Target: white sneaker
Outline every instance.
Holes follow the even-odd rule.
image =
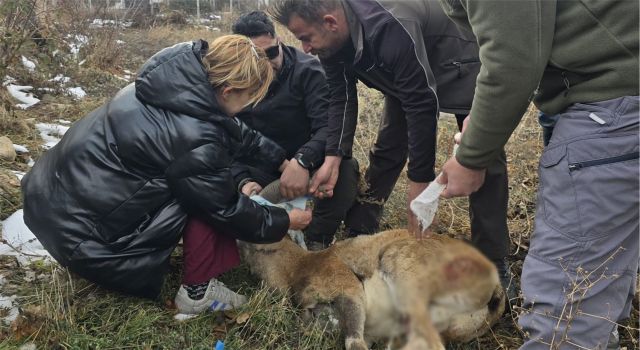
[[[175,303],[179,312],[183,314],[198,314],[208,310],[215,311],[230,310],[239,307],[247,302],[247,297],[234,292],[229,289],[221,282],[214,278],[209,281],[206,292],[202,299],[195,300],[190,298],[185,288],[181,285],[175,298]]]

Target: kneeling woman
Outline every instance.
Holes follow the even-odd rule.
[[[237,121],[233,116],[248,104],[256,103],[264,97],[273,77],[272,69],[265,54],[244,36],[231,35],[218,38],[209,46],[204,40],[179,44],[161,51],[144,64],[135,82],[119,91],[113,99],[75,123],[58,145],[42,156],[22,181],[25,223],[58,262],[83,277],[107,288],[135,295],[154,298],[159,294],[172,252],[178,243],[189,217],[195,223],[185,230],[196,236],[185,237],[185,277],[175,299],[180,312],[195,313],[211,308],[226,309],[242,304],[245,299],[215,280],[216,275],[228,268],[236,257],[235,238],[260,244],[279,241],[289,229],[301,229],[310,222],[310,213],[301,211],[286,213],[283,209],[260,206],[237,191],[230,170],[234,157],[251,155],[265,168],[282,168],[285,164],[285,153],[279,146]],[[203,233],[219,237],[203,237]]]

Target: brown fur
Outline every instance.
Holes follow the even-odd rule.
[[[368,349],[367,341],[406,337],[405,349],[443,349],[441,334],[446,340],[467,341],[485,332],[499,317],[504,309],[504,296],[500,287],[495,266],[474,248],[459,240],[437,236],[419,241],[409,235],[406,230],[392,230],[373,235],[344,240],[321,252],[307,252],[288,239],[268,245],[241,244],[242,255],[253,271],[270,286],[292,293],[294,299],[303,309],[312,310],[323,305],[331,305],[336,312],[345,337],[347,350]]]

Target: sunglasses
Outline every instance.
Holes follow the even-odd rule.
[[[266,55],[269,60],[272,60],[279,56],[280,48],[280,42],[278,41],[276,45],[269,47],[264,50]]]

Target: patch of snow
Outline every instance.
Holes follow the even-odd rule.
[[[15,78],[13,78],[9,76],[5,76],[3,80],[3,86],[7,86],[7,85],[12,83],[16,81]]]
[[[70,34],[66,37],[72,39],[72,42],[68,44],[70,48],[71,53],[77,58],[79,52],[81,47],[87,44],[89,41],[88,37],[83,35],[78,35],[80,34],[73,35]]]
[[[79,66],[83,65],[86,61],[87,60],[83,60],[78,63]]]
[[[31,342],[30,342],[21,346],[18,350],[37,350],[37,347],[35,343]]]
[[[27,147],[23,145],[15,144],[13,144],[13,147],[17,154],[18,153],[29,153],[29,151]]]
[[[36,278],[35,272],[32,270],[27,270],[25,271],[25,275],[23,278],[24,281],[29,282],[33,282]]]
[[[25,172],[17,171],[12,171],[13,174],[21,181],[23,177],[26,173]]]
[[[4,275],[0,275],[0,286],[4,285],[6,281],[6,277]]]
[[[184,321],[192,318],[197,317],[197,315],[191,314],[183,314],[179,313],[175,315],[174,314],[174,319],[178,321]]]
[[[86,96],[86,92],[81,88],[83,87],[72,87],[74,88],[70,88],[66,89],[66,93],[70,95],[76,99],[81,99],[85,97]]]
[[[129,74],[133,74],[133,72],[127,69],[126,70],[125,68],[124,73]]]
[[[31,86],[23,86],[11,84],[7,84],[7,90],[11,95],[22,103],[15,106],[22,109],[26,109],[40,102],[40,100],[34,97],[32,93],[28,92],[34,88]]]
[[[124,81],[129,82],[129,79],[125,77],[127,77],[128,76],[122,77],[115,75],[114,76],[114,77],[120,80]]]
[[[13,305],[17,295],[8,296],[10,297],[0,295],[0,308],[3,309],[9,310],[7,314],[2,320],[6,325],[8,325],[15,321],[19,314],[18,306]]]
[[[67,120],[61,119],[59,119],[56,121],[62,124],[71,124],[72,122]]]
[[[71,79],[61,74],[58,74],[53,78],[48,81],[55,82],[59,82],[62,84],[68,83]]]
[[[42,147],[45,149],[49,149],[55,146],[59,142],[61,137],[65,134],[69,127],[56,124],[39,123],[34,126],[39,130],[41,138],[46,142]]]
[[[38,240],[29,229],[24,222],[23,213],[23,208],[14,213],[2,222],[2,236],[5,243],[0,243],[0,255],[11,256],[16,256],[20,265],[25,265],[34,260],[50,259],[51,257]]]
[[[123,76],[125,79],[130,80],[131,79],[131,75],[127,74]]]
[[[36,67],[36,64],[32,61],[26,58],[25,56],[21,56],[22,63],[25,68],[31,72],[34,72]]]
[[[27,166],[30,167],[34,167],[32,166],[36,163],[35,162],[30,156],[28,159]]]
[[[116,43],[119,44],[124,44],[127,42],[120,40],[116,40]]]
[[[106,26],[113,27],[117,26],[120,27],[129,27],[133,24],[132,23],[131,21],[117,21],[109,19],[103,19],[97,18],[92,21],[89,25],[90,28],[101,28]]]

